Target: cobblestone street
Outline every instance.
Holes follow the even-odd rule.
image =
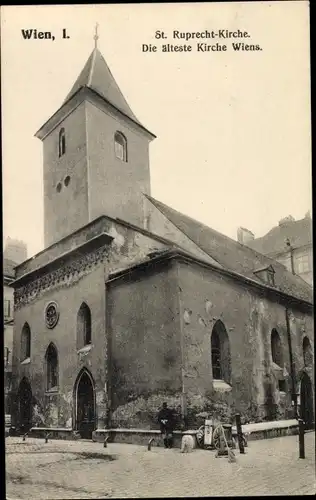
[[[179,449],[167,450],[155,447],[150,451],[141,446],[110,443],[106,449],[102,444],[85,441],[49,441],[46,445],[43,440],[29,438],[24,442],[19,438],[6,438],[6,449],[7,499],[45,499],[155,497],[279,495],[315,494],[315,433],[309,433],[305,435],[306,451],[306,460],[298,459],[298,436],[293,436],[250,442],[245,455],[240,455],[236,449],[237,463],[229,463],[227,457],[215,458],[215,452],[197,449],[187,454],[181,454]]]

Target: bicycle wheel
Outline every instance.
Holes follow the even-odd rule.
[[[220,443],[221,433],[220,427],[216,427],[214,430],[213,435],[213,444],[216,450],[217,448],[217,451],[220,447]]]
[[[205,427],[203,424],[198,430],[196,434],[196,437],[197,443],[200,448],[202,448],[204,447],[204,443]]]

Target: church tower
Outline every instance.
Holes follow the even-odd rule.
[[[150,195],[149,143],[156,137],[142,125],[133,113],[118,86],[105,60],[97,47],[97,36],[95,36],[95,47],[68,95],[62,105],[39,130],[36,135],[43,143],[44,209],[44,241],[46,247],[75,231],[99,216],[104,215],[122,219],[144,228],[146,218],[143,192]]]

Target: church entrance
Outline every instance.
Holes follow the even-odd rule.
[[[314,424],[313,398],[312,384],[309,376],[304,372],[301,379],[300,402],[301,413],[301,417],[305,423],[305,428],[308,429],[312,428]]]
[[[88,439],[92,439],[92,433],[95,429],[95,402],[94,385],[91,374],[87,370],[83,370],[79,375],[76,384],[76,427],[82,438]]]
[[[20,432],[24,433],[28,432],[32,426],[32,392],[30,384],[26,378],[23,378],[19,386],[18,395],[18,406],[19,422]]]

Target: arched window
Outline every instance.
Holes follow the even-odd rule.
[[[213,379],[218,380],[223,380],[228,383],[232,382],[231,381],[231,361],[229,339],[224,325],[219,319],[215,324],[212,331],[211,338],[211,346],[212,368]]]
[[[83,347],[86,345],[91,344],[91,313],[90,309],[84,301],[81,306],[78,312],[77,319],[77,350]]]
[[[114,141],[115,153],[116,157],[125,162],[127,162],[127,141],[125,137],[122,133],[118,132],[116,132],[114,137]]]
[[[306,335],[303,340],[303,352],[304,366],[308,366],[312,365],[312,358],[313,354],[312,353],[312,349],[310,341],[308,337]]]
[[[59,134],[59,157],[63,156],[65,154],[66,150],[66,146],[65,129],[63,128],[61,128]]]
[[[29,326],[28,323],[25,323],[22,329],[21,340],[21,361],[23,361],[28,358],[30,358],[31,350],[31,331]]]
[[[57,350],[54,344],[50,343],[47,349],[45,357],[46,365],[46,389],[49,391],[58,390],[58,355]]]
[[[277,365],[281,367],[283,367],[283,357],[281,340],[279,334],[276,329],[273,329],[271,333],[271,347],[272,361]]]

